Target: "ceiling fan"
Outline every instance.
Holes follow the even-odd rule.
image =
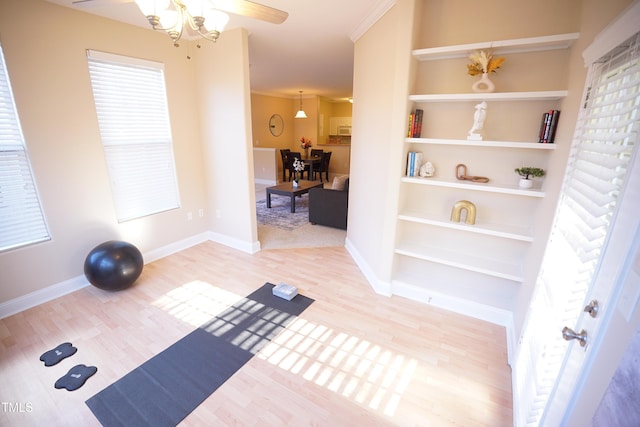
[[[260,20],[276,24],[282,24],[287,18],[289,13],[247,0],[73,0],[71,4],[79,6],[96,5],[115,2],[119,4],[135,2],[154,30],[166,31],[173,43],[177,48],[184,32],[198,35],[207,40],[215,42],[229,20],[229,16],[225,12]]]
[[[281,10],[277,9],[248,0],[205,0],[201,3],[209,4],[213,8],[221,11],[264,21],[276,24],[282,24],[288,17],[288,13]],[[136,0],[74,0],[71,4],[81,6],[90,5],[122,3],[130,3]],[[183,7],[188,6],[190,0],[171,0],[172,3],[176,3]],[[169,3],[169,0],[165,0],[164,3]]]

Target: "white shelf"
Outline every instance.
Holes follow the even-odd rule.
[[[579,33],[569,33],[564,34],[536,37],[485,42],[420,49],[412,51],[412,56],[421,61],[450,59],[467,57],[473,52],[479,50],[489,50],[495,55],[563,49],[569,48],[579,37]]]
[[[535,189],[522,189],[516,186],[500,186],[488,183],[474,183],[469,181],[438,178],[406,177],[406,176],[401,179],[403,183],[434,186],[470,190],[514,195],[540,198],[545,197],[545,192]]]
[[[405,243],[393,251],[397,254],[471,271],[518,282],[524,281],[519,266],[495,260],[457,252],[446,251],[436,247],[431,247],[423,244]]]
[[[409,95],[409,100],[415,102],[467,102],[490,101],[554,101],[566,97],[569,92],[565,90],[559,91],[540,91],[518,92],[504,92],[482,93],[437,94],[419,94]]]
[[[476,222],[476,224],[472,225],[447,221],[434,217],[426,216],[425,214],[410,212],[398,215],[399,220],[445,228],[480,234],[527,242],[532,242],[533,238],[526,229],[513,226]]]
[[[536,143],[528,142],[506,141],[475,141],[456,139],[417,138],[405,138],[405,142],[417,144],[440,145],[451,145],[470,146],[483,147],[506,148],[531,149],[546,150],[556,150],[556,145],[552,143]]]

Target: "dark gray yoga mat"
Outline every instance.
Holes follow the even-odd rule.
[[[205,324],[86,401],[88,406],[103,426],[148,426],[152,427],[175,426],[209,396],[315,300],[299,294],[290,301],[272,295],[273,284],[267,283],[260,288]]]

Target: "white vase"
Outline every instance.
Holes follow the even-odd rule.
[[[481,78],[473,84],[472,88],[473,92],[480,93],[489,93],[495,91],[495,86],[493,82],[489,78],[487,73],[483,73]]]
[[[298,187],[299,185],[298,181],[294,179],[292,183],[293,188],[294,187]]]
[[[519,187],[525,189],[529,189],[532,187],[533,183],[533,181],[529,179],[523,178],[519,180]]]

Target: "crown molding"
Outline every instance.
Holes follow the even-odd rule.
[[[370,27],[374,24],[390,9],[394,6],[397,0],[379,0],[374,6],[371,10],[363,19],[350,34],[350,39],[355,43],[360,37],[366,33]]]

